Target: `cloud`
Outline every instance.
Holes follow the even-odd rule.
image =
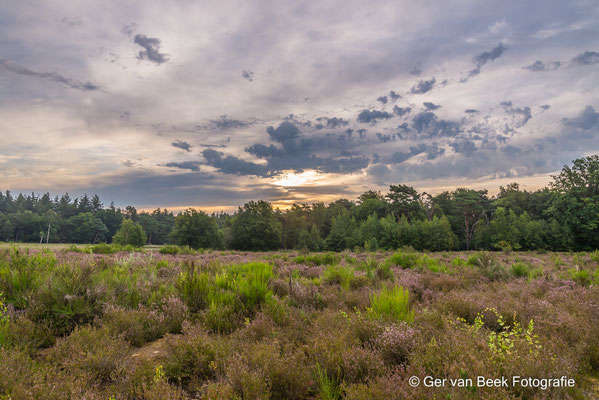
[[[419,62],[411,69],[410,69],[409,73],[415,76],[419,76],[421,75],[423,71],[422,66],[420,62]]]
[[[470,115],[473,115],[478,113],[479,111],[475,109],[466,109],[464,112]]]
[[[282,143],[296,138],[300,136],[300,132],[298,128],[292,123],[288,121],[284,121],[276,128],[271,126],[267,127],[267,132],[271,138],[277,142]]]
[[[438,147],[438,145],[434,143],[432,144],[426,144],[422,143],[415,146],[411,146],[409,152],[396,152],[392,154],[389,161],[394,164],[399,164],[413,157],[421,154],[426,153],[426,159],[431,160],[435,159],[445,154],[445,149]]]
[[[570,62],[571,65],[580,66],[589,65],[593,65],[599,63],[599,52],[591,51],[586,51],[572,58]]]
[[[415,86],[410,89],[410,93],[415,94],[423,94],[428,92],[433,89],[434,86],[436,82],[436,78],[433,77],[432,79],[428,80],[420,80]]]
[[[179,148],[188,152],[190,151],[192,146],[188,143],[184,141],[177,140],[176,142],[171,143],[172,146],[178,148]]]
[[[550,61],[546,62],[539,60],[536,61],[532,64],[522,68],[535,72],[555,71],[556,70],[569,67],[575,67],[599,64],[599,52],[591,51],[586,51],[573,57],[569,62],[557,61]]]
[[[90,82],[83,82],[65,77],[55,72],[37,72],[21,66],[5,59],[0,59],[0,70],[4,69],[4,70],[21,75],[34,77],[48,80],[63,84],[71,88],[83,91],[95,91],[100,89],[100,87]]]
[[[387,96],[381,96],[377,98],[377,101],[381,102],[383,105],[387,103],[388,101],[388,100]]]
[[[498,58],[504,53],[507,47],[500,43],[490,51],[486,51],[478,55],[473,58],[473,63],[475,64],[475,68],[469,71],[467,77],[460,80],[461,82],[465,82],[472,77],[477,76],[480,72],[482,67],[488,63],[493,61]]]
[[[363,109],[359,114],[357,118],[358,122],[375,124],[378,120],[389,119],[393,115],[385,111],[371,110]]]
[[[450,143],[450,145],[456,153],[464,153],[469,154],[477,150],[477,148],[474,142],[470,140],[459,140],[461,141],[456,141],[452,143]]]
[[[403,108],[396,105],[395,107],[394,105],[393,112],[396,114],[401,117],[402,116],[409,113],[412,110],[410,109],[412,108],[408,107]]]
[[[500,103],[500,104],[504,109],[507,114],[513,116],[513,122],[515,128],[519,128],[525,125],[532,118],[531,109],[530,107],[517,108],[513,106],[511,101],[504,101]]]
[[[140,60],[146,60],[160,65],[169,61],[168,54],[160,52],[161,40],[157,38],[152,38],[142,34],[136,34],[133,42],[146,49],[138,52],[137,57]]]
[[[250,125],[251,123],[240,120],[226,117],[228,115],[221,115],[220,119],[214,120],[210,120],[209,124],[205,128],[213,130],[223,130],[223,131],[235,129],[244,128]]]
[[[206,164],[215,168],[220,172],[227,174],[242,175],[242,176],[249,175],[260,176],[264,177],[268,175],[268,172],[265,166],[246,161],[231,155],[224,157],[224,153],[211,149],[202,150],[202,155],[206,161]]]
[[[320,117],[316,119],[319,123],[324,123],[324,127],[329,128],[338,128],[343,126],[347,126],[350,122],[342,118],[334,117],[328,118],[330,117]]]
[[[553,61],[545,62],[538,60],[532,64],[528,66],[522,67],[525,69],[535,72],[548,71],[552,71],[556,70],[560,68],[562,64],[560,61]]]
[[[423,104],[427,110],[435,110],[442,107],[439,105],[435,105],[434,103],[430,102],[424,102]]]
[[[562,122],[567,126],[581,129],[586,131],[591,129],[598,125],[599,128],[599,113],[597,113],[593,107],[589,105],[577,116],[573,118],[564,118]]]
[[[401,95],[397,94],[395,91],[391,90],[389,93],[389,96],[393,102],[394,102],[400,98],[401,98]]]
[[[243,69],[241,76],[243,78],[251,82],[253,81],[254,73],[255,72],[244,70]]]
[[[422,136],[430,138],[435,137],[450,137],[457,136],[460,131],[460,126],[457,122],[443,120],[439,120],[433,112],[427,111],[418,114],[412,118],[412,127]]]
[[[196,161],[186,161],[182,162],[170,162],[163,165],[167,167],[181,169],[193,171],[200,171],[200,162]]]

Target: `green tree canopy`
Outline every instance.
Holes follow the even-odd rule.
[[[195,249],[202,248],[210,248],[219,247],[219,238],[217,225],[215,219],[203,212],[190,208],[175,217],[173,229],[171,235],[172,240],[179,245],[185,245]]]
[[[140,224],[136,223],[129,219],[124,219],[120,228],[116,233],[112,239],[114,243],[124,245],[131,245],[136,247],[140,247],[144,245],[147,241],[147,237],[145,232]]]
[[[278,221],[270,203],[262,200],[258,201],[251,201],[239,208],[232,226],[232,245],[235,249],[244,250],[267,250],[276,249],[281,246],[281,234],[282,230],[280,222]]]

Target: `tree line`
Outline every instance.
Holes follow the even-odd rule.
[[[232,215],[223,212],[210,215],[192,208],[178,214],[159,208],[151,212],[138,212],[132,205],[125,208],[104,207],[97,195],[71,199],[68,194],[52,199],[48,193],[41,196],[20,194],[14,198],[10,192],[0,193],[0,238],[5,241],[83,243],[116,242],[126,244],[160,244],[171,243],[198,248],[214,248],[248,250],[305,249],[314,251],[362,248],[369,250],[392,249],[409,246],[416,249],[436,251],[465,249],[578,250],[599,249],[599,155],[592,155],[575,161],[553,177],[549,186],[535,191],[521,190],[516,182],[501,188],[497,195],[489,196],[487,191],[461,188],[432,195],[401,184],[391,185],[386,193],[369,190],[363,193],[354,201],[342,199],[330,203],[296,204],[287,210],[274,209],[268,201],[250,201],[242,206]],[[136,238],[134,243],[129,243],[131,237]]]

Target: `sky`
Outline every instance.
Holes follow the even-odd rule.
[[[159,206],[177,210],[191,206],[209,211],[231,210],[251,199],[268,199],[277,207],[355,197],[369,189],[385,191],[392,184],[406,184],[432,194],[462,186],[496,192],[500,185],[516,182],[530,191],[549,184],[552,175],[572,160],[599,152],[599,4],[596,0],[550,1],[302,1],[59,1],[7,0],[0,3],[0,190],[76,195],[97,193],[106,202],[148,209]]]

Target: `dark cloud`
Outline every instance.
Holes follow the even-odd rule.
[[[543,112],[548,110],[552,107],[548,104],[544,104],[539,106],[542,111]]]
[[[534,72],[549,71],[553,71],[559,69],[562,64],[560,61],[553,61],[545,62],[538,60],[532,64],[523,68]]]
[[[434,103],[430,102],[424,102],[423,104],[427,110],[435,110],[442,107],[439,105],[435,105]]]
[[[133,23],[123,25],[120,32],[130,37],[133,36],[133,35],[137,29],[137,25],[138,26],[135,22],[131,22]]]
[[[334,128],[338,128],[343,126],[347,126],[350,122],[342,118],[334,117],[331,118],[327,117],[320,117],[315,120],[324,124],[324,127],[333,129]]]
[[[381,96],[377,98],[377,101],[382,102],[380,103],[385,104],[389,101],[388,100],[387,96]]]
[[[593,65],[599,63],[599,52],[591,51],[586,51],[572,58],[570,62],[571,65],[579,66],[588,65]]]
[[[163,165],[167,167],[181,169],[193,171],[200,171],[200,162],[196,161],[187,161],[183,162],[170,162]]]
[[[412,110],[410,109],[412,108],[408,107],[403,108],[396,105],[395,107],[394,105],[393,112],[396,114],[401,117],[402,116],[409,113]]]
[[[532,64],[522,68],[535,72],[554,71],[562,68],[592,65],[599,63],[599,52],[591,51],[585,51],[572,58],[569,63],[560,61],[550,61],[546,62],[539,60],[536,61]]]
[[[376,136],[380,143],[388,143],[386,142],[394,141],[400,138],[399,135],[395,134],[383,134],[377,131]]]
[[[426,111],[418,114],[412,118],[412,126],[420,135],[424,134],[425,137],[452,137],[457,136],[460,131],[460,127],[458,123],[452,121],[440,120],[437,117],[433,112]]]
[[[300,136],[300,132],[298,128],[292,123],[288,121],[284,121],[276,128],[271,126],[267,127],[267,132],[271,138],[277,142],[282,143],[296,138]]]
[[[267,161],[265,166],[267,175],[274,175],[285,170],[301,171],[307,169],[311,169],[333,173],[349,173],[366,167],[369,163],[368,157],[355,155],[346,150],[353,140],[352,136],[353,130],[342,135],[327,134],[323,136],[311,137],[305,137],[296,125],[289,121],[284,121],[276,128],[271,126],[266,129],[271,140],[278,144],[278,146],[259,143],[254,144],[246,148],[246,152]],[[361,139],[363,134],[358,131]]]
[[[525,125],[532,118],[531,109],[530,107],[526,107],[520,108],[514,107],[511,101],[506,101],[499,103],[504,109],[507,114],[513,117],[514,128],[519,128]]]
[[[428,92],[433,89],[434,86],[436,82],[436,78],[433,77],[432,79],[428,80],[420,80],[415,86],[410,89],[410,93],[417,94],[423,94]]]
[[[422,143],[415,146],[411,146],[409,152],[397,152],[393,153],[390,159],[390,163],[397,164],[401,163],[412,157],[425,153],[427,160],[432,160],[441,156],[445,154],[445,149],[438,147],[438,145],[434,143],[432,144],[426,144]]]
[[[223,157],[224,153],[211,149],[202,150],[202,155],[206,161],[206,164],[215,168],[220,172],[227,174],[240,175],[246,176],[247,175],[261,176],[263,177],[268,175],[267,169],[265,166],[246,161],[230,155]]]
[[[505,51],[508,48],[501,43],[496,46],[496,47],[489,51],[486,51],[478,55],[473,58],[473,62],[475,65],[474,69],[470,70],[466,78],[461,79],[461,82],[465,82],[472,77],[478,75],[482,67],[486,64],[493,61],[501,56]]]
[[[253,81],[254,72],[251,71],[243,70],[241,76],[243,78],[251,82]]]
[[[369,110],[366,109],[361,111],[357,118],[358,122],[365,123],[370,123],[375,124],[379,120],[392,118],[392,114],[385,111]]]
[[[157,64],[161,64],[165,63],[169,61],[168,54],[160,52],[161,40],[157,38],[152,38],[142,34],[136,34],[133,42],[146,49],[138,52],[137,57],[140,60],[146,60]]]
[[[471,115],[477,114],[479,111],[475,109],[466,109],[464,112]]]
[[[55,72],[37,72],[21,66],[5,59],[0,59],[0,70],[4,70],[21,75],[45,79],[51,81],[64,84],[69,87],[83,91],[95,91],[100,89],[100,87],[90,82],[83,82],[65,77]]]
[[[248,122],[242,121],[237,119],[229,118],[225,115],[221,115],[220,119],[215,120],[211,120],[205,128],[213,130],[221,130],[225,131],[228,130],[244,128],[252,124]]]
[[[411,75],[419,76],[421,75],[423,71],[422,66],[420,62],[419,62],[409,71]]]
[[[589,105],[577,116],[573,118],[564,118],[563,121],[564,125],[571,127],[578,128],[584,130],[589,130],[595,127],[595,126],[599,127],[599,113],[597,113],[593,107]]]
[[[464,153],[469,154],[473,152],[477,149],[476,145],[473,141],[469,140],[459,140],[461,141],[456,141],[452,143],[450,143],[450,145],[456,153]]]
[[[190,151],[192,146],[188,143],[187,142],[178,140],[178,141],[171,143],[172,146],[186,151],[188,152]]]
[[[397,94],[395,91],[391,90],[389,93],[389,97],[390,97],[392,102],[394,102],[400,98],[401,98],[401,95]]]

